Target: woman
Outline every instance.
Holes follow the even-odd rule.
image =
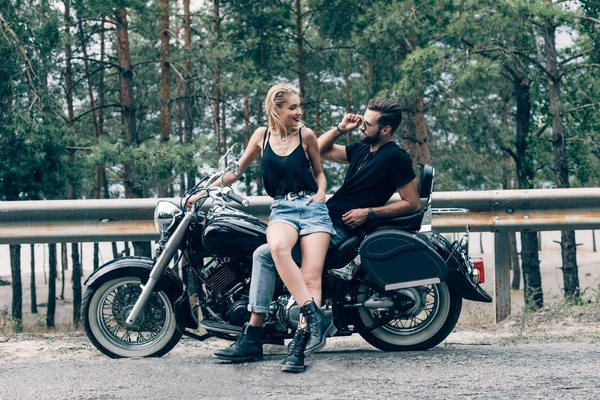
[[[326,181],[321,164],[316,136],[310,128],[303,127],[301,119],[302,113],[298,89],[289,84],[283,83],[272,86],[264,100],[269,127],[260,127],[253,134],[238,164],[242,174],[261,152],[264,187],[273,200],[267,233],[267,241],[279,275],[302,310],[307,323],[302,329],[298,329],[288,349],[288,356],[281,367],[283,371],[299,372],[304,370],[304,350],[316,351],[324,346],[327,335],[336,333],[330,318],[323,315],[319,307],[321,300],[321,278],[323,266],[331,234],[335,234],[325,203]],[[302,271],[292,259],[292,250],[299,238],[302,254]],[[223,185],[229,185],[238,180],[239,176],[228,172],[223,178]],[[191,198],[187,204],[193,204],[200,194]],[[221,185],[220,179],[214,185]]]

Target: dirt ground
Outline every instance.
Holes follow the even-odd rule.
[[[463,312],[455,330],[448,338],[444,344],[502,343],[516,341],[581,341],[597,340],[600,327],[600,253],[593,252],[591,231],[578,231],[577,235],[579,276],[581,286],[590,304],[579,307],[564,307],[560,303],[562,283],[560,247],[555,241],[560,239],[560,232],[543,232],[542,237],[542,250],[540,254],[543,287],[547,307],[534,315],[522,314],[523,290],[511,291],[513,317],[498,324],[494,320],[494,305],[464,301]],[[47,299],[47,256],[42,245],[36,245],[36,283],[38,314],[31,314],[30,269],[30,245],[22,246],[23,322],[26,333],[14,335],[10,333],[6,319],[10,312],[12,292],[9,285],[0,286],[0,362],[13,362],[61,360],[84,360],[104,357],[95,350],[81,331],[74,330],[72,326],[72,304],[71,269],[65,271],[64,299],[57,300],[56,320],[57,330],[48,330],[45,326],[45,319]],[[484,288],[493,295],[494,270],[493,235],[476,233],[471,236],[470,251],[472,257],[482,257],[485,263],[486,281]],[[191,354],[208,354],[225,344],[217,338],[203,343],[183,339],[182,345],[177,346],[172,353],[176,357],[179,351]],[[0,280],[11,281],[8,246],[2,245],[0,249]],[[348,338],[335,338],[329,346],[341,350],[364,342],[359,336]],[[83,247],[84,277],[88,276],[92,269],[92,244],[86,243]],[[112,259],[111,244],[101,244],[101,263]],[[60,270],[57,285],[57,296],[61,293],[62,278]],[[283,347],[273,346],[271,352],[283,352]]]

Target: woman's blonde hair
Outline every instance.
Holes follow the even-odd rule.
[[[276,111],[281,108],[288,95],[296,95],[300,96],[300,92],[298,88],[288,83],[278,83],[270,88],[265,99],[265,106],[268,123],[270,129],[277,131],[281,134],[287,135],[288,133],[287,128]]]

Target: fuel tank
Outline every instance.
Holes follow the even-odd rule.
[[[386,290],[394,290],[404,288],[438,283],[446,279],[448,269],[446,264],[430,243],[415,234],[395,229],[382,229],[369,234],[361,244],[359,250],[362,266],[369,274],[375,283]]]
[[[251,256],[254,250],[259,246],[266,243],[266,231],[267,225],[253,216],[230,207],[215,207],[210,210],[206,218],[206,222],[202,237],[202,243],[208,252],[212,255],[220,257],[243,255],[247,255]]]

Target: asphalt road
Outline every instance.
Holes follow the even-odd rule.
[[[309,366],[304,374],[285,374],[278,371],[282,354],[267,355],[264,362],[237,365],[219,362],[209,357],[210,353],[199,354],[185,351],[185,342],[178,345],[180,351],[160,359],[134,359],[114,360],[103,358],[79,361],[0,363],[0,399],[191,399],[258,399],[267,398],[290,399],[383,399],[387,398],[470,399],[492,398],[497,399],[589,399],[600,398],[600,344],[592,343],[557,343],[502,345],[455,345],[441,346],[426,352],[386,353],[374,350],[367,345],[357,349],[325,350],[309,357]]]

